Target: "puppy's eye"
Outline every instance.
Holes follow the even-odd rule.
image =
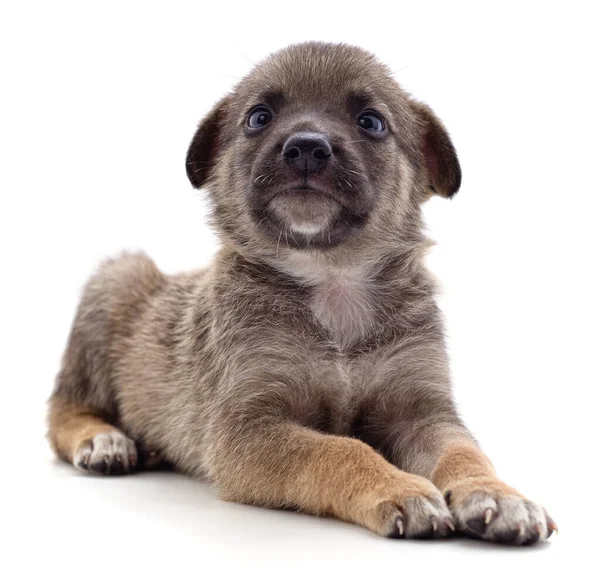
[[[262,106],[258,106],[251,111],[247,121],[248,128],[256,129],[261,128],[269,124],[273,120],[273,115],[266,107]]]
[[[385,125],[382,117],[377,113],[373,111],[368,111],[361,114],[357,119],[357,123],[361,128],[374,133],[382,133],[385,129]]]

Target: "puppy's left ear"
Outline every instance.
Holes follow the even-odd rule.
[[[210,177],[222,144],[221,134],[223,122],[228,110],[231,98],[227,95],[217,103],[210,112],[201,121],[188,149],[186,160],[186,170],[188,178],[195,188],[201,188]]]
[[[421,148],[427,171],[431,189],[439,195],[451,198],[459,189],[461,182],[461,170],[457,155],[447,130],[439,119],[428,106],[417,102],[412,102],[413,108],[417,114],[422,133],[421,138]]]

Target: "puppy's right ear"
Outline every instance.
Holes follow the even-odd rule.
[[[210,177],[222,144],[221,134],[223,122],[230,104],[231,98],[227,95],[217,103],[210,112],[201,121],[188,149],[186,160],[186,170],[188,178],[195,188],[201,188]]]

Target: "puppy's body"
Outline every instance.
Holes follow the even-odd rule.
[[[432,191],[451,196],[461,180],[458,164],[446,131],[428,109],[410,100],[370,55],[352,47],[310,44],[290,48],[267,61],[203,121],[190,148],[187,173],[196,187],[208,180],[214,206],[213,221],[223,238],[224,246],[208,270],[168,278],[144,255],[126,255],[104,264],[86,287],[52,399],[49,435],[58,454],[86,471],[125,472],[144,461],[151,465],[161,458],[190,475],[210,477],[223,498],[275,507],[292,506],[315,514],[331,514],[390,536],[446,535],[456,524],[461,531],[487,539],[525,543],[545,538],[555,527],[541,508],[502,483],[457,416],[451,394],[441,320],[434,299],[434,286],[421,261],[428,244],[421,232],[420,204]],[[266,115],[251,109],[247,129],[241,128],[238,114],[261,100],[271,103]],[[363,111],[370,99],[386,110],[385,125]],[[347,127],[345,115],[357,116],[371,136]],[[437,488],[447,491],[448,508]]]

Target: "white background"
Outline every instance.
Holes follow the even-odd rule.
[[[10,574],[4,579],[166,579],[371,579],[518,580],[591,579],[598,531],[598,347],[599,156],[598,25],[592,2],[439,2],[246,2],[242,7],[223,2],[14,2],[0,8],[0,232],[1,274],[0,297],[2,476],[1,567]],[[123,248],[144,248],[167,273],[208,263],[217,245],[206,225],[203,194],[192,190],[185,177],[184,156],[199,117],[262,56],[291,42],[313,39],[343,41],[368,47],[390,65],[399,83],[434,108],[450,129],[463,166],[463,188],[452,202],[435,198],[424,209],[431,236],[439,242],[429,258],[441,284],[457,398],[464,417],[506,480],[547,507],[560,526],[560,535],[536,548],[512,549],[465,541],[417,542],[383,540],[359,528],[330,520],[218,502],[209,486],[175,474],[148,474],[116,479],[89,478],[54,460],[44,439],[44,412],[81,286],[99,260]]]

